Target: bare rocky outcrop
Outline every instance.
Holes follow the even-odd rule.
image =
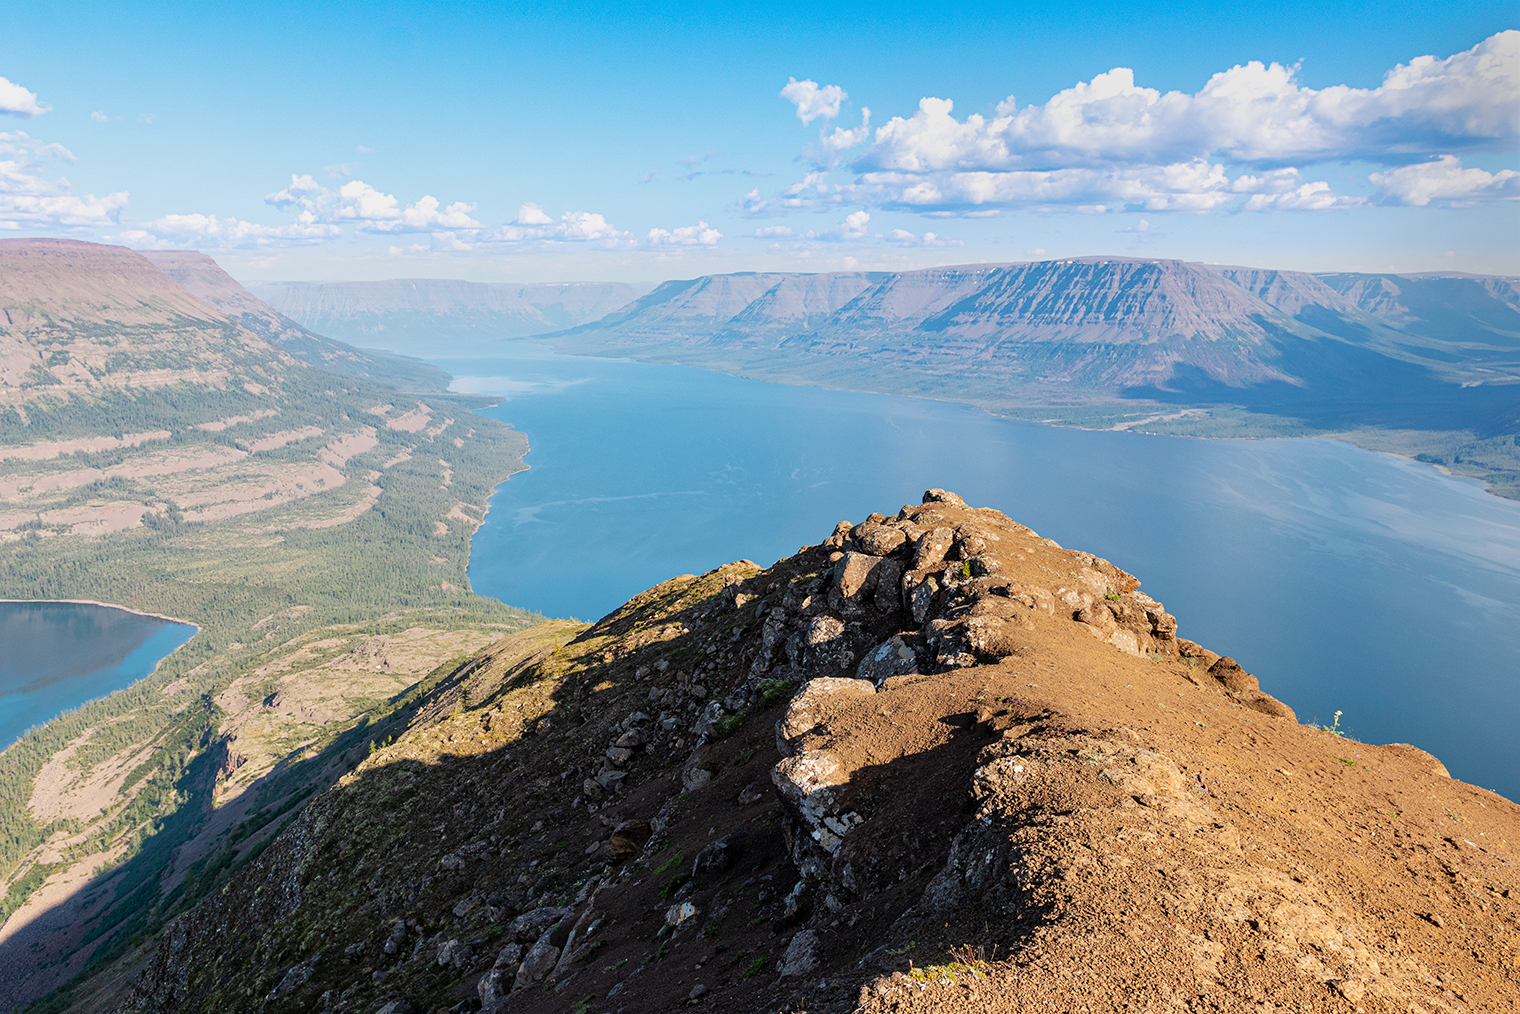
[[[466,663],[482,696],[472,709],[436,710],[318,801],[249,869],[167,928],[124,1010],[374,1011],[384,1004],[503,1012],[666,1009],[691,1002],[720,1010],[963,1011],[1179,1009],[1433,1011],[1514,1010],[1520,916],[1508,843],[1520,838],[1520,807],[1448,777],[1435,759],[1411,747],[1363,745],[1298,723],[1238,662],[1178,636],[1176,620],[1112,562],[1060,547],[1000,514],[931,489],[920,504],[839,526],[820,544],[765,570],[747,562],[661,584],[526,666],[481,655]]]

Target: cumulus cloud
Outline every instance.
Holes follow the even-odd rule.
[[[752,190],[733,209],[752,218],[835,204],[865,204],[935,214],[967,215],[1006,208],[1183,212],[1294,210],[1320,212],[1369,205],[1365,197],[1339,193],[1327,182],[1305,177],[1304,167],[1331,161],[1369,161],[1383,169],[1370,177],[1379,203],[1459,204],[1513,197],[1514,172],[1464,169],[1457,154],[1466,151],[1512,152],[1520,138],[1520,32],[1511,29],[1450,57],[1421,56],[1391,68],[1377,87],[1307,87],[1298,80],[1298,67],[1252,61],[1214,74],[1198,92],[1162,91],[1136,83],[1134,71],[1119,66],[1059,92],[1042,103],[1023,105],[1010,95],[989,115],[956,116],[950,99],[925,96],[911,116],[894,116],[869,136],[869,112],[854,131],[837,126],[802,153],[819,171],[771,197]],[[835,117],[845,95],[793,80],[784,92],[804,120]],[[827,176],[849,151],[868,141],[870,146],[852,165],[853,183],[835,184]]]
[[[553,219],[537,204],[527,201],[519,209],[515,221],[483,235],[484,240],[497,243],[519,243],[535,241],[556,242],[582,242],[613,248],[635,245],[628,233],[619,230],[601,214],[579,211],[566,212],[557,220]]]
[[[903,247],[938,247],[963,246],[962,241],[947,237],[942,237],[931,231],[925,232],[921,236],[900,228],[891,230],[884,238],[886,242]]]
[[[836,126],[831,134],[820,130],[818,147],[806,149],[802,154],[822,169],[831,170],[837,167],[843,159],[843,154],[870,139],[869,119],[870,121],[870,108],[862,108],[862,121],[859,127],[851,129]]]
[[[849,96],[841,87],[834,85],[821,86],[809,79],[800,81],[790,77],[788,84],[781,89],[779,96],[794,104],[797,116],[805,126],[815,119],[833,119],[839,115],[841,103]]]
[[[103,123],[108,122],[109,117],[101,110],[91,112],[90,116],[91,120],[98,123]]]
[[[200,247],[240,248],[314,243],[340,235],[342,230],[336,225],[314,221],[310,212],[303,212],[296,222],[280,226],[269,226],[240,220],[236,218],[199,214],[169,214],[122,233],[119,238],[138,246],[175,246],[192,245]]]
[[[300,175],[292,174],[290,184],[281,190],[265,195],[264,202],[282,209],[294,206],[299,206],[307,210],[316,211],[318,198],[327,193],[326,188],[319,184],[308,174]]]
[[[24,118],[30,118],[50,112],[51,107],[44,103],[39,102],[37,95],[27,89],[0,76],[0,114]]]
[[[1136,207],[1154,211],[1207,212],[1238,200],[1223,166],[1201,160],[1185,163],[1117,169],[1065,169],[1046,171],[995,172],[981,171],[918,175],[903,173],[867,173],[857,183],[841,188],[848,198],[908,210],[925,210],[948,207],[974,208],[987,205],[1017,206],[1039,208],[1063,206],[1098,213],[1120,207]]]
[[[1502,145],[1520,139],[1520,31],[1505,31],[1445,60],[1426,55],[1391,69],[1375,90],[1338,86],[1317,90],[1296,83],[1296,68],[1252,62],[1215,74],[1196,95],[1135,86],[1133,70],[1119,67],[1058,93],[1044,104],[1018,108],[1010,97],[990,119],[975,114],[956,121],[951,101],[927,96],[911,118],[895,117],[878,130],[873,146],[856,166],[862,171],[990,171],[1168,163],[1219,157],[1238,164],[1267,167],[1331,159],[1406,161],[1412,156]]]
[[[698,225],[681,227],[669,231],[655,227],[649,231],[647,238],[651,245],[715,246],[723,235],[704,221],[699,221]]]
[[[531,202],[526,202],[520,206],[515,220],[517,224],[530,226],[551,225],[553,221],[538,205]]]
[[[1520,200],[1520,172],[1507,170],[1491,173],[1483,169],[1463,167],[1460,159],[1451,155],[1445,155],[1434,161],[1412,165],[1372,174],[1369,178],[1378,191],[1379,199],[1385,203],[1418,206],[1426,206],[1436,201],[1462,206],[1495,200]]]
[[[403,206],[395,196],[383,192],[361,180],[351,180],[334,191],[319,183],[309,174],[292,174],[289,186],[265,196],[265,203],[284,209],[298,207],[315,222],[327,224],[350,223],[359,231],[394,233],[481,229],[483,225],[470,216],[477,206],[457,201],[445,207],[434,197],[426,195],[413,204]]]
[[[850,213],[832,232],[839,240],[858,240],[866,237],[868,233],[867,229],[870,217],[868,212],[862,210]]]
[[[75,194],[67,178],[47,176],[54,163],[74,163],[79,160],[63,145],[39,141],[20,131],[0,133],[0,230],[99,227],[114,224],[129,200],[126,191],[103,196]]]

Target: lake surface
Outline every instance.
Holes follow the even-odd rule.
[[[0,602],[0,750],[12,744],[30,727],[44,723],[64,711],[123,688],[150,674],[160,661],[194,636],[196,627],[107,606],[62,602]]]
[[[1419,464],[1325,440],[1199,440],[1055,428],[997,418],[956,404],[767,384],[686,368],[557,355],[530,344],[496,343],[427,356],[456,376],[455,390],[506,396],[489,414],[512,423],[529,437],[528,470],[499,486],[473,546],[470,576],[476,591],[552,615],[597,619],[635,593],[679,573],[699,573],[742,556],[766,565],[828,535],[835,523],[917,502],[926,487],[953,489],[974,505],[995,507],[1067,547],[1093,552],[1134,573],[1178,617],[1180,634],[1233,657],[1307,721],[1329,722],[1340,709],[1342,728],[1366,742],[1413,742],[1439,756],[1456,776],[1520,799],[1520,765],[1513,746],[1520,717],[1520,505]]]

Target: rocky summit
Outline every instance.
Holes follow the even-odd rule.
[[[1179,635],[1178,621],[1118,565],[1059,545],[998,513],[931,489],[919,504],[849,523],[769,569],[743,561],[655,586],[592,626],[533,627],[443,671],[372,735],[369,757],[295,815],[256,858],[71,997],[77,1008],[131,1012],[233,1011],[440,1012],[870,1011],[1510,1011],[1520,996],[1520,807],[1450,777],[1437,759],[1411,745],[1366,745],[1299,721],[1236,662]]]

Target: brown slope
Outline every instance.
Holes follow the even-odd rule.
[[[656,587],[548,654],[507,642],[463,665],[404,733],[308,810],[255,864],[168,928],[124,1011],[424,1011],[468,1010],[656,1012],[696,1005],[720,1011],[1512,1011],[1520,994],[1519,806],[1448,777],[1437,760],[1409,746],[1369,746],[1302,725],[1228,660],[1175,636],[1175,621],[1108,562],[1061,548],[999,514],[932,490],[923,505],[851,526],[765,571],[745,562]]]
[[[223,270],[213,258],[198,251],[140,251],[141,255],[157,267],[163,274],[197,298],[230,319],[241,319],[250,326],[258,326],[271,337],[300,327],[252,294]]]
[[[196,251],[145,251],[141,253],[177,284],[208,305],[308,364],[342,374],[371,379],[409,391],[446,391],[450,378],[446,373],[422,363],[371,352],[363,352],[347,344],[313,333],[256,297],[222,269],[210,256]]]
[[[274,381],[296,361],[176,284],[140,254],[124,248],[60,239],[0,240],[0,403],[21,404],[40,398],[96,394],[113,389],[149,390],[186,382],[219,389],[251,382],[260,387]]]

